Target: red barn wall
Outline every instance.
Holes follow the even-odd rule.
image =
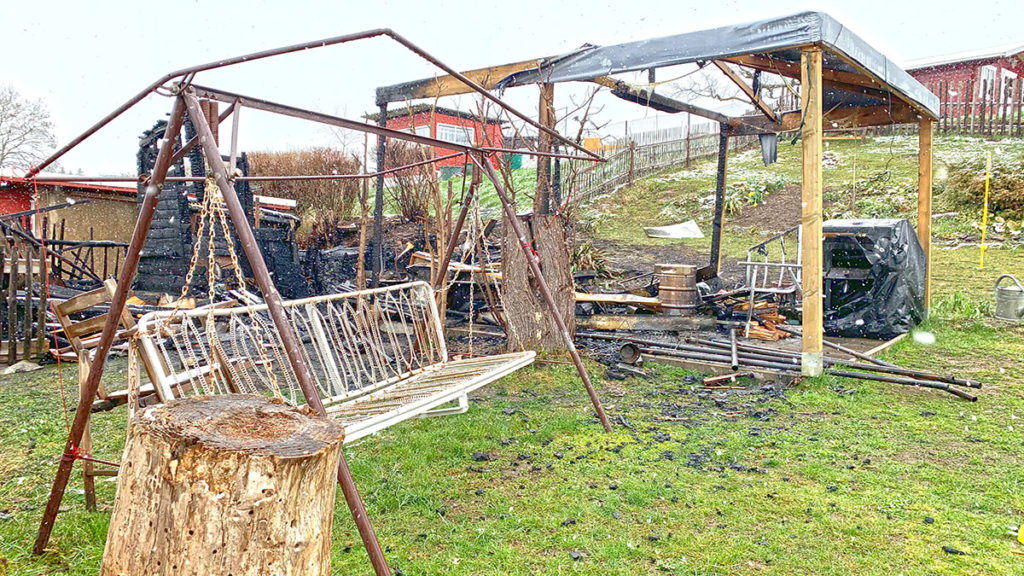
[[[1024,77],[1024,64],[1017,57],[1012,58],[995,58],[952,63],[918,69],[909,71],[909,74],[923,84],[938,82],[960,82],[973,81],[977,84],[982,66],[996,66],[996,79],[1001,78],[1002,70],[1008,70],[1017,74],[1018,78]]]

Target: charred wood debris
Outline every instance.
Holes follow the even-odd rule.
[[[701,389],[738,390],[758,382],[785,386],[800,378],[800,297],[791,280],[780,277],[773,290],[753,290],[742,280],[731,282],[716,275],[698,282],[701,270],[692,265],[658,264],[653,271],[621,278],[607,271],[579,270],[575,272],[577,326],[576,341],[606,367],[605,378],[615,380],[648,376],[645,360],[673,364],[714,376],[690,378]],[[341,225],[312,239],[306,249],[299,250],[295,236],[299,221],[294,215],[263,212],[255,232],[278,288],[286,299],[356,290],[359,260],[359,225]],[[446,319],[450,336],[458,342],[497,349],[507,346],[500,294],[501,272],[500,224],[492,219],[478,232],[476,244],[467,239],[459,244],[448,267]],[[180,292],[196,238],[192,222],[203,193],[202,182],[170,182],[165,186],[143,255],[129,308],[135,316],[161,306],[182,305],[174,295]],[[824,343],[838,355],[825,358],[826,373],[837,376],[940,390],[972,402],[977,397],[965,390],[981,388],[980,382],[956,376],[903,368],[828,340]],[[439,244],[424,223],[387,223],[380,270],[382,284],[431,279],[432,269],[441,258],[428,249]],[[139,174],[149,173],[166,123],[161,121],[141,137],[138,161]],[[232,272],[221,270],[222,283],[214,287],[219,298],[258,302],[260,296],[231,285]],[[203,163],[195,150],[172,167],[171,175],[203,175]],[[236,182],[236,191],[252,218],[254,195],[247,181]],[[206,273],[196,273],[190,294],[207,295]],[[72,297],[78,290],[52,286],[51,297],[59,299]],[[835,274],[840,283],[826,288],[848,295],[850,288]],[[228,255],[222,241],[215,249],[218,262]],[[367,271],[371,266],[372,250],[367,246],[363,261]],[[240,170],[247,175],[248,166],[244,152],[237,163]],[[205,304],[201,296],[183,304],[188,307]],[[240,262],[246,277],[252,275],[243,256]],[[67,345],[58,332],[56,342],[59,349]],[[904,332],[919,319],[908,317]],[[185,138],[195,131],[186,123]],[[825,311],[835,319],[842,311]]]

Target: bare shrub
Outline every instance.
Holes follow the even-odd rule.
[[[357,179],[338,180],[271,181],[254,183],[254,189],[258,194],[296,200],[298,214],[304,221],[299,235],[302,244],[314,234],[320,234],[334,229],[338,223],[351,217],[354,208],[358,202],[360,184]],[[251,176],[261,176],[355,174],[361,171],[361,162],[355,155],[330,147],[316,147],[307,149],[284,152],[255,152],[248,154]]]
[[[388,176],[390,182],[387,188],[387,195],[393,207],[404,220],[412,222],[422,221],[426,218],[432,198],[438,186],[437,167],[431,163],[398,171]],[[389,141],[385,153],[385,167],[392,168],[413,164],[433,158],[433,152],[429,147],[398,141]]]

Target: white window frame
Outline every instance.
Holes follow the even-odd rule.
[[[436,123],[437,133],[436,139],[444,141],[469,146],[474,145],[475,135],[475,130],[473,126],[457,125],[442,123]]]
[[[431,129],[429,125],[417,125],[409,128],[407,131],[416,135],[420,136],[431,137]]]

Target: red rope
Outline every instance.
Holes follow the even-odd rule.
[[[50,282],[48,266],[49,260],[46,244],[46,231],[44,228],[39,236],[41,247],[41,265],[47,302],[51,310],[55,315],[50,289]],[[70,424],[62,371],[62,356],[59,352],[60,348],[56,330],[53,330],[54,349],[58,351],[57,355],[57,363],[58,379],[66,430],[70,433]],[[34,199],[36,211],[36,221],[42,227],[40,200],[35,172],[31,174],[30,178],[32,182]],[[45,320],[40,329],[45,330]]]

